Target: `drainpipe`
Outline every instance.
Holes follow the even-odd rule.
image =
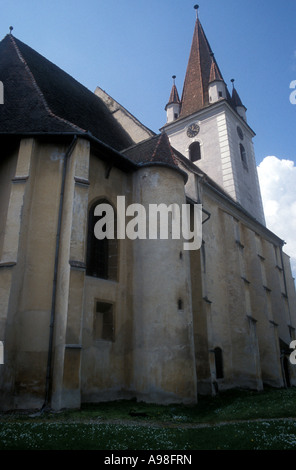
[[[62,172],[62,178],[60,196],[58,219],[56,239],[54,270],[53,287],[52,291],[51,314],[50,321],[49,342],[46,377],[45,396],[45,400],[43,405],[42,410],[49,404],[51,391],[52,379],[52,366],[53,344],[56,301],[57,284],[58,266],[60,243],[61,228],[63,207],[65,186],[67,167],[68,160],[72,153],[75,147],[77,140],[77,135],[75,135],[70,145],[64,155],[63,167]]]

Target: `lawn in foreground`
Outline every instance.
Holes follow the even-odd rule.
[[[150,426],[113,424],[45,422],[13,422],[1,423],[0,440],[0,450],[113,450],[230,450],[278,450],[296,449],[296,421],[288,419],[266,421],[233,423],[199,428],[175,428]]]
[[[0,414],[0,450],[28,450],[32,449],[59,450],[204,450],[222,449],[241,450],[257,449],[262,450],[278,450],[296,449],[296,386],[289,389],[266,389],[260,392],[241,390],[235,390],[221,393],[215,397],[200,397],[197,405],[190,406],[180,405],[162,405],[138,403],[134,400],[121,400],[114,402],[83,405],[80,410],[65,410],[61,412],[13,412]]]

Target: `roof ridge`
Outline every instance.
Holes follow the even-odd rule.
[[[165,132],[161,132],[163,133],[160,133],[158,140],[151,158],[151,161],[155,159],[153,158],[156,158],[158,150],[161,144],[162,143],[168,147],[170,154],[171,157],[174,165],[178,166],[178,164],[171,145],[167,134]]]
[[[205,83],[205,79],[204,74],[202,68],[201,60],[201,56],[200,51],[201,53],[200,44],[200,40],[198,35],[198,43],[199,47],[198,51],[199,57],[199,65],[201,78],[202,98],[202,103],[204,107],[205,105],[205,96],[204,89],[208,84],[209,83]],[[198,17],[197,20],[198,21],[200,34],[202,35],[205,42],[209,50],[210,56],[212,52],[212,51],[211,47],[206,36],[200,21]]]
[[[159,137],[156,144],[154,151],[152,155],[151,160],[155,158],[157,151],[160,145],[162,139],[163,133],[159,134]]]
[[[160,134],[155,134],[139,142],[136,142],[128,147],[121,150],[121,153],[123,153],[127,151],[131,150],[136,147],[143,145],[149,141],[150,141],[154,139],[158,139],[160,136]]]
[[[178,162],[176,156],[174,152],[171,144],[167,134],[164,132],[166,139],[166,141],[169,147],[172,159],[174,163],[174,164],[178,166]]]
[[[33,85],[37,92],[46,110],[50,116],[63,122],[69,125],[78,131],[85,133],[87,132],[86,130],[81,128],[73,123],[53,113],[48,104],[42,92],[35,79],[35,78],[21,52],[20,51],[18,46],[13,35],[9,33],[8,37],[9,36],[20,60],[24,65],[25,69],[30,77]]]

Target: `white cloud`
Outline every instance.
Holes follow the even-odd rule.
[[[258,167],[258,173],[267,227],[286,242],[284,250],[291,258],[291,263],[293,275],[296,278],[296,167],[293,161],[281,159],[274,156],[266,156]]]

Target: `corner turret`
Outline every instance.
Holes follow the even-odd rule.
[[[226,86],[218,67],[214,59],[214,55],[215,54],[211,53],[212,59],[212,63],[210,71],[209,82],[209,87],[208,91],[209,97],[209,104],[213,104],[221,99],[226,99],[227,97],[226,90]]]
[[[168,103],[167,104],[165,108],[165,109],[167,113],[167,123],[169,123],[175,120],[179,117],[180,111],[180,101],[177,89],[175,84],[175,80],[176,76],[174,75],[172,76],[173,80],[173,84]]]
[[[234,79],[231,80],[231,81],[233,85],[232,95],[232,99],[233,105],[235,108],[238,114],[247,122],[247,119],[246,114],[247,108],[243,105],[241,100],[239,96],[237,91],[234,86]]]

